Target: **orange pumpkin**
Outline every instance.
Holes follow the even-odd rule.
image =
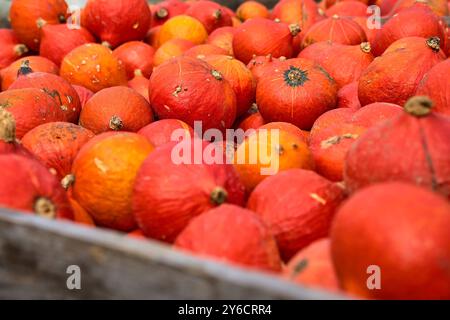
[[[182,39],[171,39],[160,46],[157,50],[154,57],[154,66],[158,66],[166,61],[176,57],[181,56],[185,52],[196,45],[190,41]]]
[[[153,115],[150,105],[144,97],[131,88],[119,86],[104,89],[95,94],[85,105],[80,116],[80,125],[92,131],[96,134],[111,130],[116,131],[129,131],[136,132],[143,127],[153,121]]]
[[[161,25],[160,25],[150,29],[146,36],[145,41],[145,42],[151,46],[155,49],[156,49],[160,46],[159,41],[159,33],[161,29]]]
[[[250,192],[262,181],[269,176],[285,170],[294,168],[313,169],[314,165],[312,156],[307,144],[304,140],[295,135],[283,130],[265,129],[259,128],[256,133],[249,136],[238,148],[234,157],[234,165],[238,173],[241,180],[245,186],[247,191]]]
[[[211,44],[221,48],[227,51],[227,54],[232,56],[234,55],[233,50],[233,41],[234,35],[236,31],[236,28],[232,27],[223,27],[217,29],[209,35],[209,36],[206,43]]]
[[[127,79],[125,69],[122,63],[114,56],[109,48],[98,44],[86,44],[73,49],[63,60],[61,66],[60,75],[72,84],[83,86],[91,91],[96,92],[109,87],[127,84]]]
[[[40,28],[46,24],[55,24],[64,23],[67,17],[68,7],[64,0],[13,0],[11,6],[9,16],[13,30],[21,42],[34,51],[38,51],[41,37]]]
[[[242,21],[245,21],[250,19],[259,17],[260,18],[269,18],[270,14],[270,13],[266,6],[256,1],[245,1],[245,2],[241,4],[238,8],[236,12],[237,17]]]
[[[89,140],[94,137],[94,133],[80,126],[71,123],[63,122],[53,122],[40,125],[29,131],[22,139],[22,144],[32,155],[53,172],[61,179],[70,173],[73,161],[81,147]]]
[[[170,19],[163,24],[159,32],[159,43],[160,45],[172,39],[182,39],[190,41],[196,44],[201,44],[205,42],[208,36],[208,34],[205,28],[201,22],[194,18],[186,15],[180,15]]]
[[[51,61],[43,57],[39,56],[28,56],[15,61],[8,67],[0,70],[1,86],[2,91],[6,91],[17,78],[18,72],[24,61],[28,61],[30,68],[35,72],[42,72],[54,74],[59,74],[59,69],[57,65]]]
[[[189,56],[195,58],[203,58],[210,55],[226,55],[227,51],[221,48],[214,45],[208,44],[201,44],[203,45],[198,45],[191,48],[184,53],[185,56]]]
[[[134,78],[128,82],[128,87],[129,87],[133,89],[140,94],[149,102],[149,95],[148,91],[149,83],[149,79],[145,78],[140,71],[141,70],[137,70],[136,69]]]
[[[134,133],[105,133],[96,137],[86,144],[80,151],[73,164],[72,171],[75,180],[72,186],[73,197],[92,217],[98,225],[124,231],[133,231],[137,226],[131,210],[131,198],[134,181],[139,168],[153,148],[146,138]]]
[[[125,67],[128,79],[132,79],[134,76],[136,70],[140,70],[145,77],[149,78],[153,70],[153,58],[155,51],[152,47],[140,41],[132,41],[124,44],[120,46],[113,51],[113,55],[122,62]]]

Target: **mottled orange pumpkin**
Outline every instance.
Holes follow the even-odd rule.
[[[171,39],[160,46],[157,50],[154,57],[154,66],[158,66],[167,61],[173,58],[180,56],[195,45],[193,42],[187,40],[181,39]]]
[[[194,18],[186,15],[180,15],[170,19],[164,23],[159,31],[158,41],[160,45],[172,39],[182,39],[190,41],[196,44],[201,44],[205,42],[208,36],[208,34],[205,28],[201,22]]]

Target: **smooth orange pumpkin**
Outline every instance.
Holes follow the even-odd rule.
[[[237,8],[236,13],[237,16],[240,20],[245,21],[250,19],[259,17],[260,18],[269,18],[270,14],[270,13],[266,6],[263,4],[256,1],[245,1]]]
[[[190,41],[182,39],[171,39],[160,46],[157,50],[154,57],[154,66],[158,66],[167,61],[173,58],[181,56],[184,53],[196,45]]]
[[[208,36],[208,34],[205,28],[201,22],[194,18],[190,16],[184,15],[180,15],[170,19],[164,23],[159,31],[158,40],[159,46],[172,39],[182,39],[190,41],[196,44],[201,44],[205,42]]]

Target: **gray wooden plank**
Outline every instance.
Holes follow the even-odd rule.
[[[339,299],[343,297],[301,287],[274,276],[195,257],[172,249],[167,245],[152,241],[145,241],[127,238],[122,234],[107,230],[88,228],[65,222],[53,221],[0,209],[0,299],[179,299]],[[70,265],[78,265],[81,269],[81,290],[69,290],[66,286],[66,268]]]

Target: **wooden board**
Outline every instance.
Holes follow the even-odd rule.
[[[22,214],[0,209],[0,299],[340,299],[341,297],[319,291],[303,288],[274,276],[195,257],[172,249],[166,245],[156,242],[128,238],[121,234],[107,230],[88,228],[65,222],[47,220],[31,215]],[[69,265],[78,265],[81,271],[81,290],[67,290],[66,280],[70,276],[66,272]]]

